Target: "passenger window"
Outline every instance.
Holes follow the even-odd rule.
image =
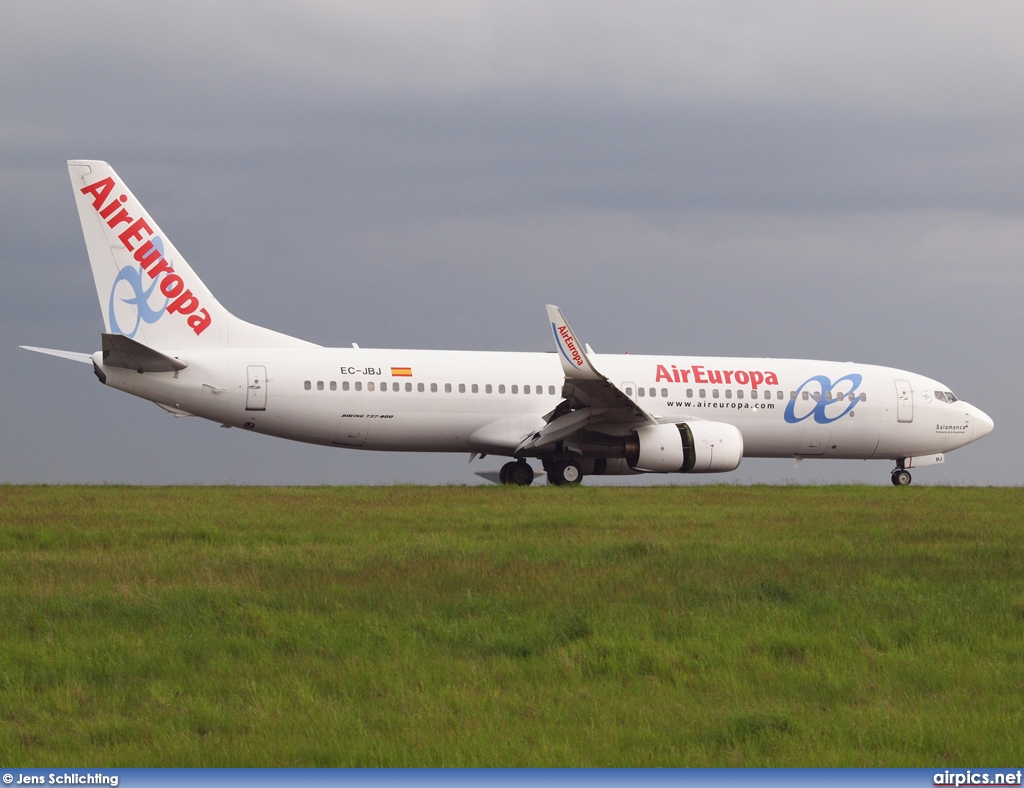
[[[821,393],[816,391],[811,394],[812,399],[817,402],[819,402],[821,398]]]
[[[472,384],[471,388],[471,392],[475,394],[479,392],[479,389],[478,384]]]
[[[317,390],[320,391],[324,390],[324,382],[322,381],[318,381],[317,384]]]
[[[330,390],[332,391],[336,391],[337,389],[337,382],[335,381],[331,381],[329,385],[330,385]]]
[[[355,391],[361,391],[362,389],[362,385],[361,381],[356,381],[354,385]]]
[[[518,394],[518,387],[516,384],[512,384],[514,385],[511,385],[510,390],[512,394]]]
[[[718,399],[719,397],[719,390],[715,389],[716,390],[712,390],[712,398],[714,399]]]
[[[706,398],[706,390],[704,389],[700,389],[699,392],[699,397],[702,399]]]
[[[725,398],[727,399],[731,399],[732,397],[732,390],[725,390]]]
[[[831,402],[833,397],[832,396],[832,392],[830,391],[825,393],[825,398],[827,402]]]
[[[688,388],[687,390],[686,388],[686,397],[691,398],[693,397],[693,390]]]
[[[412,391],[412,383],[408,381],[405,385],[405,389],[407,393]]]
[[[490,394],[492,393],[492,384],[486,384],[485,387],[485,393]]]
[[[349,391],[350,386],[349,381],[343,381],[342,384],[342,390],[345,391]]]
[[[738,390],[737,393],[737,398],[739,399],[743,399],[744,395],[744,394],[743,390]]]
[[[308,391],[311,390],[312,386],[311,381],[307,379],[304,383],[304,389]]]
[[[438,389],[438,385],[435,383],[431,383],[430,385],[430,389],[431,393],[437,393]]]
[[[866,393],[861,393],[859,398],[862,402],[866,401]]]
[[[783,400],[784,398],[784,393],[782,390],[778,390],[780,391],[777,391],[777,399],[779,400]],[[795,393],[792,393],[794,396],[791,398],[795,399]]]
[[[633,396],[633,392],[632,387],[626,387],[625,389],[625,393],[626,395],[631,397]]]
[[[662,388],[661,391],[661,397],[666,398],[668,397],[668,392],[667,388]]]
[[[809,400],[810,398],[809,392],[803,390],[802,395],[802,399],[805,401]]]
[[[418,383],[417,386],[417,391],[421,393],[425,391],[425,387],[423,383]]]
[[[548,388],[548,393],[550,396],[554,396],[556,392],[555,387],[554,385],[550,385]]]
[[[370,392],[374,391],[374,381],[373,383],[372,381],[367,383],[367,391],[371,391]]]
[[[523,389],[523,393],[526,394],[530,394],[531,392],[531,387],[528,385],[524,385]]]
[[[385,392],[388,390],[388,384],[386,381],[380,383],[380,391]]]
[[[452,387],[450,383],[446,383],[444,387],[445,394],[446,393],[451,393],[452,391]]]
[[[459,393],[464,393],[466,392],[466,388],[465,384],[459,384],[458,389],[459,389]]]
[[[752,389],[751,394],[751,399],[755,400],[758,398],[757,391]]]
[[[535,388],[536,394],[541,395],[543,395],[543,386],[538,384]]]
[[[645,389],[641,388],[637,388],[637,393],[638,397],[644,397],[645,395]]]
[[[499,384],[498,389],[498,393],[500,394],[504,394],[506,389],[505,385],[503,384]]]
[[[656,396],[656,391],[653,387],[649,389],[649,396],[653,398],[654,397]]]

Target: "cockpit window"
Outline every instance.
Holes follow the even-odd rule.
[[[946,391],[945,394],[947,402],[952,403],[958,401],[958,398],[951,392]]]
[[[951,392],[935,391],[935,396],[937,400],[942,401],[949,403],[955,403],[959,399]]]

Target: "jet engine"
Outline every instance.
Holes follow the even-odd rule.
[[[743,439],[738,429],[730,424],[710,421],[698,421],[690,423],[651,425],[633,431],[626,439],[626,462],[634,471],[669,473],[703,473],[732,471],[739,466],[743,452]]]

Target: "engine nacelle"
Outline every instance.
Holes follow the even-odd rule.
[[[698,421],[692,423],[651,425],[635,430],[626,440],[626,462],[636,471],[669,473],[679,472],[692,473],[724,472],[734,470],[739,466],[743,452],[742,435],[736,427],[726,423],[709,421]]]

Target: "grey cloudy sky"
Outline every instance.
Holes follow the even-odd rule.
[[[1024,295],[1024,5],[992,2],[548,2],[6,3],[0,33],[0,333],[0,482],[470,483],[498,461],[467,465],[465,456],[381,454],[332,450],[249,435],[195,419],[174,419],[148,403],[99,386],[88,367],[17,350],[20,343],[92,352],[103,328],[64,161],[70,158],[108,159],[227,308],[248,320],[327,345],[550,351],[542,305],[557,302],[581,337],[600,351],[828,358],[885,364],[935,377],[995,418],[996,432],[916,477],[922,483],[1021,484],[1021,300]],[[737,473],[703,480],[888,483],[888,462],[746,460]]]

